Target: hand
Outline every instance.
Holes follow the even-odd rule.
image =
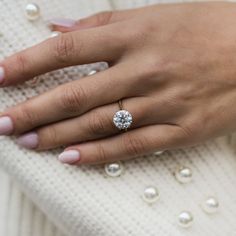
[[[67,147],[59,158],[62,162],[73,164],[109,162],[116,160],[131,158],[156,151],[183,147],[196,144],[205,140],[233,131],[236,127],[236,111],[234,107],[236,96],[236,8],[234,3],[201,3],[158,5],[139,9],[106,13],[102,13],[74,23],[71,27],[67,27],[54,24],[53,28],[67,33],[45,41],[40,44],[11,56],[1,63],[0,76],[2,80],[2,86],[8,86],[28,80],[40,74],[64,67],[101,61],[106,61],[112,66],[108,69],[86,78],[65,84],[16,106],[8,109],[1,114],[0,123],[0,134],[5,135],[21,135],[18,140],[19,144],[31,149],[44,150],[66,145]],[[119,99],[123,101],[124,109],[128,110],[133,116],[133,123],[128,132],[120,132],[114,125],[112,121],[113,115],[119,110],[118,103]]]

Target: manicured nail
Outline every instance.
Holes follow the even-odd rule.
[[[0,67],[0,84],[3,82],[5,74],[5,71],[3,67]]]
[[[37,148],[38,144],[38,137],[37,133],[33,132],[31,132],[26,134],[25,134],[21,136],[17,139],[17,144],[25,148],[29,149],[33,149]]]
[[[64,152],[60,154],[58,158],[60,162],[68,164],[72,164],[80,160],[80,155],[79,151],[75,150],[67,150],[69,151],[64,151]]]
[[[49,24],[54,25],[65,27],[69,28],[74,26],[76,23],[76,21],[71,19],[61,18],[53,18],[55,19],[50,19],[49,22]]]
[[[13,131],[13,123],[10,117],[6,116],[2,117],[0,117],[0,135],[10,135]]]

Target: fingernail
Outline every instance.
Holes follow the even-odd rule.
[[[0,84],[3,82],[5,74],[5,71],[3,67],[0,67]]]
[[[64,151],[64,152],[60,154],[58,158],[60,162],[68,164],[72,164],[80,160],[80,155],[79,151],[75,150],[67,150],[69,151]]]
[[[76,23],[76,21],[71,19],[61,18],[53,18],[55,19],[50,19],[49,22],[49,24],[54,25],[56,25],[64,27],[73,27]]]
[[[32,133],[28,133],[21,136],[17,139],[17,144],[25,148],[29,149],[33,149],[37,148],[38,144],[38,136],[36,132],[30,132]]]
[[[0,119],[0,135],[10,135],[13,131],[13,123],[10,117],[6,116],[2,117]]]

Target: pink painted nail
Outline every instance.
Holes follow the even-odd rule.
[[[2,117],[0,117],[0,135],[10,135],[13,131],[13,123],[10,117],[6,116]]]
[[[0,67],[0,84],[3,82],[5,74],[5,71],[3,67]]]
[[[37,148],[38,144],[38,136],[36,132],[32,132],[25,134],[21,136],[17,139],[17,144],[25,148],[29,149],[33,149]]]
[[[69,151],[64,151],[64,152],[60,154],[58,158],[60,162],[67,164],[72,164],[80,160],[80,155],[79,151],[75,150],[67,150]]]
[[[75,26],[76,22],[75,20],[63,18],[53,18],[55,19],[50,19],[49,22],[49,24],[54,25],[65,27],[69,28]]]

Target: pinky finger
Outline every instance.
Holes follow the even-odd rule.
[[[60,153],[59,159],[62,163],[79,165],[80,164],[97,164],[110,162],[114,161],[134,158],[145,154],[152,153],[156,151],[176,148],[181,146],[185,144],[184,141],[188,140],[188,139],[183,131],[180,127],[172,125],[157,125],[153,126],[148,126],[129,131],[125,133],[108,138],[89,142],[76,145],[69,147],[61,154]]]

